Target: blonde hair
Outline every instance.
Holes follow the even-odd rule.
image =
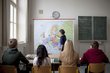
[[[9,48],[16,48],[17,46],[17,39],[10,39],[8,43]]]
[[[64,50],[61,52],[60,57],[61,61],[63,62],[72,63],[74,59],[74,54],[75,50],[74,52],[73,42],[71,40],[67,40],[64,45]]]

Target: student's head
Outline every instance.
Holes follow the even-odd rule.
[[[97,41],[93,41],[92,46],[92,48],[97,48],[98,50],[99,46],[99,43]]]
[[[41,45],[38,46],[37,51],[37,56],[40,57],[45,57],[43,58],[48,57],[48,54],[45,46],[41,44]]]
[[[65,33],[64,29],[60,29],[60,31],[59,29],[60,35],[64,35]]]
[[[8,43],[9,48],[17,48],[17,39],[10,39]]]
[[[41,45],[38,46],[37,51],[37,55],[38,59],[37,64],[39,68],[41,64],[42,66],[42,63],[44,59],[44,58],[48,57],[48,53],[45,46],[41,44]]]
[[[64,60],[70,63],[73,61],[74,55],[74,49],[73,42],[70,40],[66,40],[65,44],[64,45],[64,49],[61,54],[62,61],[63,60]]]
[[[73,42],[71,40],[67,40],[64,45],[64,51],[68,51],[72,50],[73,52]]]

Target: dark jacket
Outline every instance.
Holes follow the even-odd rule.
[[[29,62],[25,57],[25,55],[24,57],[22,53],[17,50],[19,49],[13,48],[8,48],[4,53],[2,57],[2,63],[6,65],[13,65],[17,67],[19,70],[19,67],[20,61],[26,64],[30,63]]]
[[[62,46],[62,50],[63,52],[65,42],[66,40],[66,36],[64,35],[60,37],[60,43]]]

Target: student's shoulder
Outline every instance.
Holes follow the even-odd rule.
[[[89,52],[95,50],[93,48],[89,48],[86,52]]]
[[[104,52],[100,49],[98,49],[100,52],[104,54]]]
[[[50,60],[50,57],[46,57],[47,60]]]
[[[84,54],[87,54],[94,50],[93,48],[89,48]]]
[[[79,58],[79,53],[75,51],[74,52],[74,58]]]
[[[35,58],[34,56],[34,59],[38,59],[37,55]]]
[[[75,51],[74,50],[74,55],[79,55],[79,53]]]
[[[38,59],[38,57],[35,57],[33,61],[37,61]]]

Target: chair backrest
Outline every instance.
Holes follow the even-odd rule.
[[[17,73],[17,70],[15,66],[5,65],[0,65],[0,73]]]
[[[38,68],[37,66],[33,66],[32,69],[32,73],[51,73],[51,67],[49,66],[41,66]]]
[[[105,71],[105,64],[103,63],[90,63],[88,67],[88,73],[90,72],[97,73],[102,73],[103,72],[104,73]]]
[[[69,66],[59,66],[59,73],[79,73],[78,68],[77,67]]]

